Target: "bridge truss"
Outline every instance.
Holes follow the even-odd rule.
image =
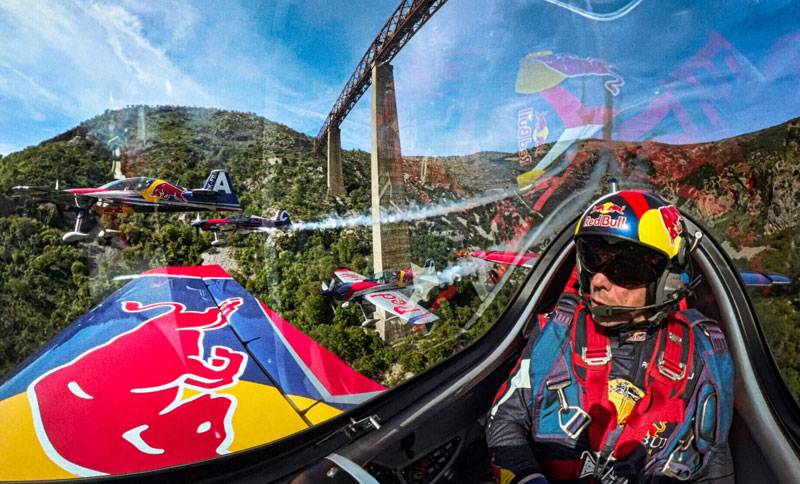
[[[368,48],[340,94],[319,132],[316,138],[316,149],[321,150],[327,140],[328,132],[331,126],[338,127],[369,87],[371,83],[371,71],[373,66],[391,61],[416,32],[430,19],[447,0],[402,0]]]

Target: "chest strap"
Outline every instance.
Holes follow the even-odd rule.
[[[534,393],[532,415],[533,434],[536,440],[556,443],[573,448],[577,446],[578,439],[592,420],[583,408],[580,386],[575,381],[570,362],[569,328],[573,325],[573,320],[579,313],[580,300],[576,295],[564,294],[558,302],[555,311],[550,316],[539,337],[533,346],[531,357],[531,388]]]

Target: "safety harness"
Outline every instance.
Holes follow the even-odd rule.
[[[602,483],[625,483],[630,476],[644,474],[667,475],[684,481],[701,471],[726,440],[732,416],[732,393],[733,369],[724,336],[715,323],[693,308],[674,312],[659,327],[653,352],[648,361],[642,389],[623,379],[609,379],[612,366],[611,344],[603,329],[588,317],[584,302],[572,294],[564,294],[533,347],[531,357],[532,431],[535,442],[560,444],[581,453],[579,459],[541,460],[551,478],[565,480],[591,477]],[[695,351],[702,366],[694,367]]]

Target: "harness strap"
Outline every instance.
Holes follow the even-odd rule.
[[[572,328],[572,363],[575,373],[584,376],[583,381],[579,381],[583,388],[585,397],[585,407],[593,422],[588,429],[588,437],[590,449],[597,452],[602,446],[606,436],[616,425],[617,416],[615,407],[608,399],[608,383],[611,367],[611,359],[610,344],[608,338],[604,335],[591,318],[586,317],[584,312],[584,317],[578,318]]]
[[[583,409],[581,400],[580,387],[574,383],[574,378],[570,371],[571,367],[563,347],[568,346],[569,329],[578,310],[579,299],[576,295],[564,294],[556,305],[556,309],[542,330],[541,336],[532,349],[531,361],[538,363],[530,366],[532,390],[538,395],[535,400],[541,399],[541,405],[535,405],[533,418],[534,432],[540,439],[553,442],[559,442],[567,446],[574,447],[583,431],[589,424],[591,419]],[[540,373],[535,370],[543,367],[548,369],[545,374]]]
[[[644,399],[633,403],[633,412],[619,420],[617,407],[608,399],[608,385],[611,367],[610,341],[595,322],[587,318],[584,324],[574,324],[573,329],[573,366],[576,374],[585,373],[585,379],[583,383],[588,411],[594,423],[588,429],[589,444],[592,450],[601,452],[606,458],[624,459],[640,445],[647,435],[668,423],[678,423],[683,420],[685,403],[680,397],[685,386],[687,374],[693,355],[693,342],[690,329],[682,321],[672,318],[660,329],[657,337],[656,350],[650,359],[644,386]]]
[[[565,294],[557,302],[553,317],[553,320],[563,325],[568,325],[572,323],[574,315],[575,315],[579,301],[575,296]]]
[[[682,325],[668,324],[667,331],[667,335],[664,342],[664,347],[659,354],[657,365],[659,372],[663,375],[675,381],[680,381],[686,376],[687,362],[684,358],[686,353],[688,353],[689,345],[683,344],[686,337],[687,328]]]
[[[694,343],[692,332],[681,320],[670,317],[667,322],[666,328],[662,328],[659,332],[656,350],[651,358],[645,380],[645,398],[636,405],[615,447],[615,456],[620,459],[625,459],[642,443],[648,434],[653,435],[658,429],[670,424],[675,425],[682,423],[685,418],[686,399],[682,398],[687,384],[693,355]]]

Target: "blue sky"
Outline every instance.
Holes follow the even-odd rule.
[[[520,137],[518,113],[528,108],[545,114],[549,125],[548,141],[555,141],[569,125],[538,92],[520,92],[514,88],[526,55],[548,50],[565,57],[599,59],[625,80],[619,96],[613,96],[616,136],[682,142],[719,138],[772,125],[800,115],[797,2],[778,0],[716,7],[707,2],[628,1],[600,2],[607,17],[586,15],[587,2],[579,0],[450,0],[394,60],[402,144],[404,154],[462,154],[485,150],[514,151]],[[313,0],[159,2],[119,1],[46,1],[0,0],[0,70],[0,153],[8,153],[51,137],[98,113],[132,104],[164,104],[201,106],[253,112],[314,136],[367,46],[399,2],[392,0],[325,1]],[[343,147],[370,150],[369,90],[342,125]],[[608,96],[603,84],[609,76],[578,75],[559,84],[589,106],[602,106]],[[677,108],[648,125],[665,98]],[[702,63],[696,57],[704,49],[718,49]],[[615,21],[606,21],[610,11],[629,11]]]

